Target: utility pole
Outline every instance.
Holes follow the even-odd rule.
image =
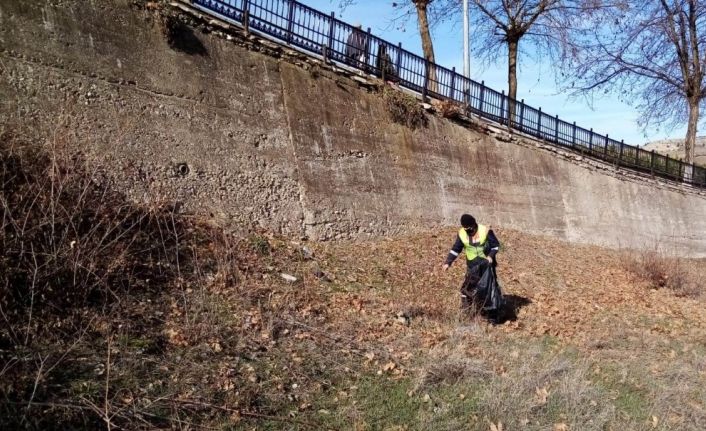
[[[470,106],[470,63],[469,40],[469,11],[468,0],[463,0],[463,58],[463,74],[467,79],[464,87],[464,102],[467,107]]]
[[[463,55],[464,59],[463,68],[463,73],[466,78],[470,78],[470,65],[469,42],[469,11],[468,0],[463,0]]]

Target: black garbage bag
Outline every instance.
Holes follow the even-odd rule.
[[[478,282],[473,297],[474,302],[478,307],[481,310],[485,312],[493,312],[500,311],[504,304],[503,297],[494,266],[489,265]]]

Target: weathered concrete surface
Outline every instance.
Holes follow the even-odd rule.
[[[0,40],[2,49],[3,71],[0,87],[3,121],[14,123],[53,125],[63,113],[86,150],[105,162],[134,194],[183,200],[188,208],[222,214],[239,225],[259,226],[298,235],[302,219],[298,179],[291,159],[291,143],[287,129],[278,64],[271,59],[235,49],[225,40],[205,37],[202,53],[193,55],[178,52],[169,47],[152,11],[136,10],[128,0],[22,2],[3,0],[0,7]],[[191,172],[185,177],[174,175],[174,166],[187,162]]]
[[[621,247],[654,247],[662,241],[668,249],[706,257],[706,199],[701,195],[677,190],[648,180],[623,179],[535,148],[498,140],[433,116],[427,128],[414,131],[391,122],[381,98],[332,73],[318,73],[244,49],[219,36],[186,29],[186,45],[173,48],[166,41],[154,11],[136,8],[128,0],[48,0],[33,2],[0,0],[1,118],[4,124],[30,126],[47,136],[56,136],[56,123],[67,123],[66,133],[112,172],[136,199],[161,197],[183,201],[186,209],[211,214],[239,226],[258,226],[287,234],[317,238],[384,234],[455,223],[462,211],[495,225],[542,232],[574,241]],[[187,163],[191,171],[185,176],[174,174],[178,163]]]

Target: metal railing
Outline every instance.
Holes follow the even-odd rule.
[[[706,168],[639,148],[580,127],[547,114],[524,103],[510,98],[504,92],[498,92],[460,74],[454,68],[450,69],[428,62],[425,58],[403,49],[401,44],[394,45],[372,34],[369,27],[366,32],[337,19],[334,13],[326,14],[293,0],[190,0],[203,10],[244,27],[247,32],[253,30],[305,51],[321,56],[327,61],[335,61],[391,81],[422,95],[424,101],[429,97],[456,102],[468,114],[474,114],[564,148],[623,167],[700,187],[706,187]],[[345,55],[351,52],[351,36],[355,31],[359,42],[355,44],[363,55],[352,58]]]

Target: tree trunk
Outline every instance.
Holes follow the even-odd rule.
[[[438,87],[436,78],[434,50],[428,22],[427,12],[428,0],[419,0],[414,1],[417,13],[419,30],[421,38],[424,57],[427,59],[430,64],[428,82],[429,80],[429,86],[428,90],[436,92]]]
[[[515,101],[517,97],[517,60],[519,43],[519,39],[508,39],[508,96],[509,100],[508,107],[508,119],[511,125],[515,120]]]
[[[699,116],[699,102],[698,98],[688,98],[689,110],[689,115],[687,132],[685,142],[685,163],[689,164],[693,164],[695,155],[695,150],[697,127]],[[682,175],[685,180],[691,180],[693,173],[691,167],[687,166]]]

